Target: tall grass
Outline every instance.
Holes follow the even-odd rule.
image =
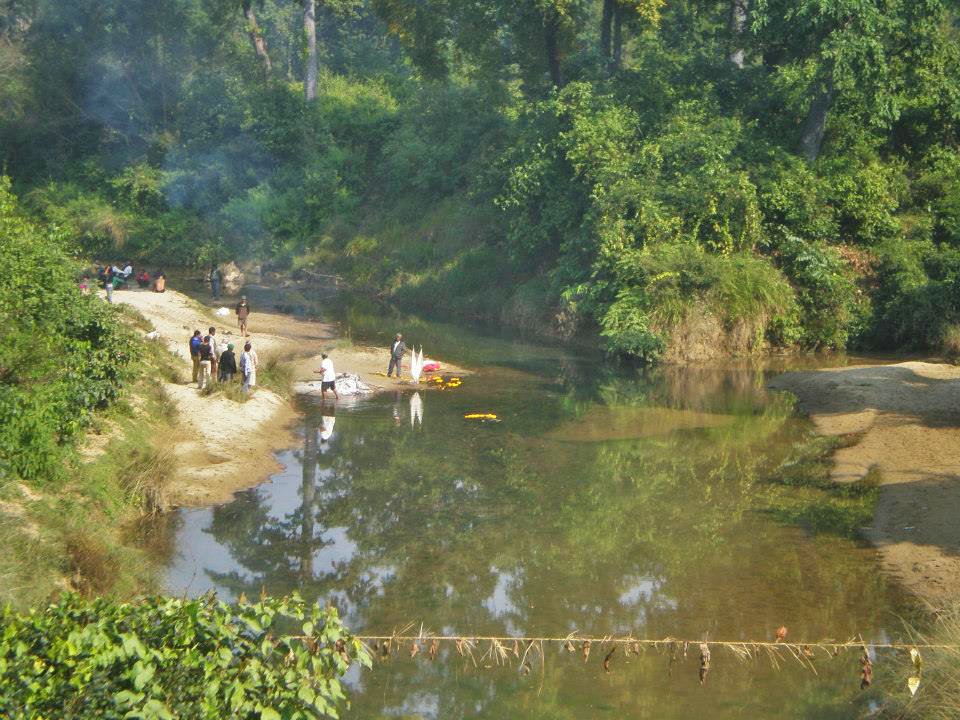
[[[946,607],[935,611],[936,618],[931,628],[925,631],[911,629],[912,640],[919,645],[930,644],[952,646],[944,648],[920,648],[922,660],[921,683],[917,694],[912,698],[906,689],[905,677],[892,677],[884,684],[889,690],[881,717],[891,720],[955,720],[960,714],[960,600],[955,600]]]

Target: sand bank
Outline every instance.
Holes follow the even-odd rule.
[[[194,383],[164,383],[165,389],[177,407],[182,434],[177,444],[178,469],[167,485],[167,502],[173,506],[198,506],[228,502],[236,491],[260,483],[279,468],[273,452],[294,442],[288,427],[297,414],[293,402],[264,387],[257,388],[246,403],[237,403],[219,395],[201,396]],[[282,313],[259,311],[254,307],[249,326],[252,342],[261,360],[276,354],[293,367],[294,380],[315,380],[321,351],[329,353],[338,371],[358,374],[374,391],[425,389],[406,381],[386,378],[384,374],[388,360],[388,349],[358,346],[339,341],[333,325],[299,319]],[[184,294],[171,290],[161,294],[136,289],[114,292],[114,302],[132,306],[152,323],[161,341],[181,361],[184,380],[191,378],[188,340],[195,328],[205,333],[213,325],[221,342],[234,342],[238,356],[242,345],[230,301],[231,315],[222,316]],[[443,362],[444,372],[467,374],[463,369]]]
[[[878,549],[885,566],[911,591],[935,603],[960,596],[960,369],[951,365],[922,362],[905,362],[890,365],[852,366],[808,372],[792,372],[776,377],[770,384],[771,388],[790,391],[797,396],[800,410],[810,416],[819,432],[826,435],[852,435],[855,442],[836,451],[832,476],[836,482],[854,482],[864,477],[873,467],[880,471],[881,492],[873,524],[865,533]]]

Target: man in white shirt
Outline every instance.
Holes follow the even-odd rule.
[[[219,375],[219,358],[221,353],[221,349],[216,337],[216,328],[212,325],[209,329],[210,342],[212,357],[211,366],[212,381],[217,383]]]
[[[335,386],[336,376],[333,363],[326,353],[322,353],[320,369],[313,371],[321,374],[321,391],[322,399],[326,400],[326,392],[331,389],[337,401],[340,399]]]

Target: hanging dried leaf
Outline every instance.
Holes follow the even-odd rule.
[[[922,669],[922,658],[919,652],[916,648],[910,648],[910,656],[913,663],[917,671],[918,676]]]
[[[611,671],[611,660],[617,649],[617,645],[615,643],[613,647],[610,651],[605,657],[603,661],[602,666],[605,672],[610,673]]]
[[[390,656],[390,644],[386,641],[382,641],[380,647],[380,651],[382,659],[388,659]]]
[[[345,663],[349,665],[350,659],[349,655],[346,650],[345,641],[341,638],[336,641],[334,646],[337,653]]]
[[[519,658],[520,654],[520,648],[518,640],[514,640],[513,649],[513,654],[514,656]]]
[[[636,641],[632,641],[629,646],[629,653],[638,656],[640,655],[641,651],[640,643]]]
[[[587,640],[583,642],[582,649],[583,656],[585,664],[587,662],[590,654],[591,644],[591,640]]]
[[[413,658],[419,653],[420,649],[419,645],[415,642],[412,642],[410,649],[410,657]]]
[[[783,625],[778,628],[776,635],[776,641],[781,642],[785,641],[788,633],[788,629]]]
[[[840,652],[840,648],[836,645],[833,650],[832,655],[835,657],[839,656]]]
[[[916,676],[913,676],[908,679],[907,684],[909,690],[912,696],[916,694],[920,684],[920,678]]]
[[[457,652],[462,656],[464,655],[463,644],[464,642],[462,638],[456,640],[455,644]]]
[[[428,652],[430,660],[435,660],[438,654],[439,646],[439,641],[434,638],[431,643]]]
[[[711,656],[709,646],[705,643],[701,643],[699,646],[700,658],[699,681],[701,685],[704,685],[708,673],[710,669]]]
[[[862,665],[861,676],[861,690],[865,689],[872,684],[873,674],[872,663],[865,649],[864,652],[860,659],[861,667]]]
[[[568,652],[572,654],[576,652],[575,646],[573,644],[570,640],[567,640],[564,644],[564,649]]]
[[[805,658],[812,659],[814,658],[814,653],[809,646],[804,646],[801,650],[802,653]]]
[[[683,654],[683,658],[685,659],[687,658],[689,642],[685,641],[684,640],[682,652]]]
[[[530,663],[525,661],[521,665],[519,671],[521,675],[525,676],[530,674],[531,670]]]

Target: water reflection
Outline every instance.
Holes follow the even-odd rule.
[[[808,426],[793,419],[787,401],[766,394],[761,371],[663,371],[631,378],[568,363],[557,380],[503,372],[473,377],[460,391],[385,395],[349,409],[322,404],[304,407],[301,448],[279,454],[286,471],[227,505],[184,513],[168,581],[170,590],[197,593],[213,588],[226,597],[295,591],[337,605],[353,629],[380,632],[422,621],[435,631],[469,634],[635,634],[646,637],[770,639],[782,623],[797,640],[884,633],[895,602],[869,550],[831,532],[812,534],[757,512],[764,481],[784,471],[811,438]],[[440,718],[514,716],[537,717],[591,717],[628,711],[631,717],[849,717],[854,682],[844,681],[845,669],[817,679],[734,665],[731,657],[716,663],[709,696],[697,686],[695,664],[665,681],[661,658],[622,658],[614,675],[555,653],[535,681],[507,671],[483,673],[453,655],[435,663],[395,660],[362,677],[354,694],[355,718],[407,715]],[[492,409],[505,421],[498,425],[468,424],[464,412]]]

